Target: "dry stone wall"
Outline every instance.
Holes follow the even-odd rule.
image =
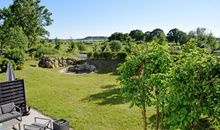
[[[76,60],[74,59],[68,58],[66,59],[62,57],[54,58],[45,57],[41,58],[38,64],[39,67],[48,68],[54,68],[65,67],[69,65],[74,65],[76,64]]]

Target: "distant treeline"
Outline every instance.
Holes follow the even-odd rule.
[[[126,33],[116,32],[112,34],[108,37],[104,36],[89,36],[84,38],[78,39],[59,39],[59,40],[67,42],[69,42],[72,40],[75,42],[100,42],[117,40],[122,42],[126,42],[135,41],[139,43],[144,42],[149,42],[153,40],[154,39],[158,38],[166,40],[169,42],[173,42],[183,44],[187,42],[190,38],[197,36],[213,36],[212,33],[208,33],[206,29],[207,28],[202,28],[198,27],[195,31],[191,31],[187,33],[180,30],[176,28],[172,29],[166,34],[165,34],[163,30],[159,28],[154,29],[153,31],[149,31],[143,32],[143,31],[138,29],[130,31],[130,33]],[[217,41],[220,41],[220,38],[216,38]],[[56,39],[50,39],[52,41]]]
[[[84,38],[78,39],[58,39],[65,42],[69,42],[73,40],[75,42],[103,42],[109,39],[107,38],[109,37],[103,36],[89,36]],[[56,40],[54,39],[50,39],[50,41]]]

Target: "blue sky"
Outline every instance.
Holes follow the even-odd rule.
[[[198,27],[205,27],[211,31],[215,36],[220,37],[220,0],[42,0],[41,5],[45,5],[53,14],[52,18],[54,20],[53,24],[49,27],[47,27],[50,33],[50,38],[56,38],[54,37],[63,38],[82,38],[88,36],[108,36],[115,32],[129,32],[134,29],[140,29],[145,32],[146,31],[151,31],[156,28],[161,28],[167,33],[170,29],[174,28],[178,28],[186,32],[194,30]],[[13,1],[11,0],[0,0],[0,7],[6,6]]]

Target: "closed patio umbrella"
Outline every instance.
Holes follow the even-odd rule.
[[[14,81],[15,80],[15,76],[13,70],[12,63],[10,62],[8,62],[7,67],[6,75],[7,81]]]

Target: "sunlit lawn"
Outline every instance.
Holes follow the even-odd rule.
[[[32,107],[49,116],[54,119],[58,119],[63,118],[69,121],[72,127],[73,127],[77,130],[123,130],[127,129],[132,130],[137,130],[142,129],[142,119],[141,112],[139,108],[129,108],[129,104],[124,103],[123,99],[120,95],[120,90],[118,85],[116,81],[117,76],[110,74],[97,74],[79,75],[63,74],[59,73],[59,69],[47,69],[31,67],[32,62],[28,62],[25,66],[23,70],[15,72],[17,78],[25,79],[28,104]],[[5,81],[5,74],[0,74],[0,81]],[[153,110],[148,108],[148,117],[152,115]]]

